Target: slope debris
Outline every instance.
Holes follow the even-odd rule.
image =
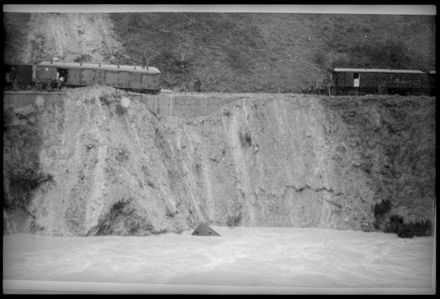
[[[106,14],[74,13],[35,13],[31,14],[6,14],[6,52],[5,59],[10,63],[38,63],[44,60],[48,60],[55,57],[61,60],[67,61],[84,62],[95,62],[114,63],[117,58],[124,55],[124,50],[118,38],[113,31],[113,24]]]
[[[312,227],[363,230],[381,229],[389,215],[398,215],[407,222],[433,218],[435,171],[435,100],[430,97],[368,96],[360,97],[331,97],[290,94],[236,94],[236,99],[209,115],[185,119],[155,114],[141,99],[109,87],[93,86],[69,90],[62,100],[6,110],[4,117],[4,195],[6,202],[4,214],[15,231],[64,236],[73,235],[144,235],[183,231],[195,227],[201,222],[227,226],[263,226]],[[375,206],[385,200],[390,200],[390,209],[381,221],[375,214]]]

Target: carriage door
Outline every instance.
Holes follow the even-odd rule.
[[[80,86],[81,84],[81,71],[83,71],[79,68],[71,68],[69,72],[69,85],[73,85]]]
[[[64,83],[68,82],[68,69],[58,68],[57,70],[58,76],[57,74],[58,78],[57,79]]]
[[[353,87],[357,88],[360,87],[360,73],[354,73],[353,76]]]

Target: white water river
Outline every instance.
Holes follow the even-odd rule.
[[[18,282],[60,282],[111,283],[102,285],[142,284],[163,286],[180,285],[192,285],[216,287],[221,290],[222,286],[243,287],[267,287],[273,290],[287,288],[291,290],[303,290],[336,289],[362,292],[369,289],[388,290],[410,289],[428,293],[435,287],[435,276],[434,237],[417,237],[410,239],[398,238],[396,234],[373,232],[348,231],[312,228],[260,228],[240,227],[232,228],[212,226],[222,237],[207,237],[191,236],[192,231],[176,234],[141,237],[102,236],[96,237],[53,237],[24,234],[4,235],[3,240],[3,282],[15,282],[14,288],[16,292]],[[3,290],[8,292],[8,283]]]

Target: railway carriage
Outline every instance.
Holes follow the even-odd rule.
[[[36,65],[27,64],[5,65],[5,74],[4,81],[5,90],[30,89],[50,89],[62,86],[71,87],[82,87],[97,84],[110,86],[121,89],[138,92],[147,93],[158,93],[161,89],[160,87],[161,73],[157,68],[136,66],[120,65],[88,64],[56,62],[43,62]]]
[[[427,74],[429,74],[429,78],[430,94],[431,96],[436,95],[437,90],[436,85],[436,71],[431,71]]]
[[[412,94],[416,95],[425,94],[432,94],[435,87],[435,71],[434,76],[419,70],[380,69],[343,68],[334,68],[330,73],[331,80],[330,84],[331,88],[331,94],[337,95],[368,94],[396,94],[405,95]]]
[[[17,64],[15,65],[4,65],[4,72],[5,76],[4,79],[4,87],[6,90],[13,89],[25,89],[32,88],[34,83],[34,71],[33,73],[34,67],[30,64]]]
[[[97,84],[110,86],[131,91],[156,93],[160,91],[160,72],[157,68],[136,66],[120,65],[88,64],[55,62],[42,62],[36,66],[36,83],[44,88],[47,86],[52,87],[61,82],[63,86],[72,87],[87,86]]]

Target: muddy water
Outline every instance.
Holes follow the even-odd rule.
[[[191,231],[186,231],[181,234],[165,234],[156,236],[138,237],[105,236],[97,237],[53,237],[24,234],[4,235],[3,256],[3,279],[10,280],[68,281],[85,282],[138,283],[150,284],[211,285],[316,288],[433,288],[434,242],[433,236],[408,239],[399,238],[394,234],[372,233],[311,228],[254,228],[240,227],[232,228],[212,226],[222,237],[191,237]]]

